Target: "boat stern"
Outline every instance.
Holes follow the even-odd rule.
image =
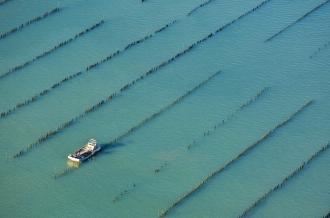
[[[70,156],[69,154],[68,159],[74,162],[79,162],[80,163],[81,162],[80,159],[76,158],[71,155]]]

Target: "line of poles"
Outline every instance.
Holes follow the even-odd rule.
[[[164,217],[167,215],[186,200],[199,190],[208,182],[216,176],[218,175],[227,169],[232,165],[238,161],[244,156],[246,155],[273,135],[277,131],[282,127],[289,123],[290,122],[298,115],[304,111],[307,107],[311,105],[313,101],[309,101],[306,103],[296,111],[292,114],[285,120],[280,123],[270,130],[255,142],[247,147],[240,153],[224,165],[219,168],[210,174],[206,177],[189,191],[180,197],[176,200],[166,209],[162,211],[159,217]]]
[[[154,170],[154,172],[155,174],[161,172],[164,168],[168,166],[168,162],[166,160],[162,165]]]
[[[66,45],[82,36],[87,33],[95,29],[104,23],[104,20],[101,20],[101,21],[95,24],[88,28],[87,28],[81,32],[76,34],[72,37],[66,40],[61,42],[52,48],[46,51],[30,60],[29,60],[24,63],[12,68],[5,73],[1,75],[0,74],[0,79],[2,79],[16,72],[17,71],[22,69],[30,65],[36,61],[50,54],[60,48]]]
[[[172,21],[164,26],[165,27],[159,28],[161,29],[156,30],[154,34],[156,34],[161,32],[165,30],[169,27],[173,25],[174,23],[178,22],[178,20],[174,20]]]
[[[121,192],[116,196],[113,198],[112,202],[115,203],[116,203],[121,200],[128,194],[133,191],[134,191],[137,186],[134,182],[132,185],[133,186],[126,189]]]
[[[325,43],[320,47],[311,55],[310,56],[311,59],[318,55],[321,51],[329,47],[330,47],[330,41],[329,41]]]
[[[0,39],[3,39],[7,37],[12,34],[21,30],[27,26],[34,23],[46,18],[47,17],[56,13],[60,11],[62,9],[57,7],[58,8],[55,8],[50,11],[48,11],[43,14],[28,21],[24,23],[19,26],[12,29],[11,30],[0,35]],[[6,0],[5,2],[1,4],[3,4],[7,2]]]
[[[282,29],[278,32],[273,35],[265,40],[265,42],[268,42],[272,40],[281,34],[286,31],[293,26],[301,21],[305,18],[312,14],[312,13],[316,11],[326,4],[330,2],[330,0],[328,0],[320,4],[308,12],[306,13],[298,19],[295,21],[289,24],[289,25]]]
[[[203,81],[193,88],[185,93],[185,94],[176,99],[169,104],[162,108],[161,109],[150,116],[146,118],[136,125],[132,127],[128,130],[108,143],[106,144],[113,144],[117,142],[130,134],[134,132],[146,124],[150,121],[154,119],[162,114],[166,111],[173,107],[173,106],[177,104],[187,97],[195,92],[200,88],[202,87],[215,77],[221,73],[221,71],[219,71],[213,74],[205,80]]]
[[[153,37],[157,34],[164,31],[177,22],[177,20],[174,20],[159,29],[148,35],[138,40],[134,41],[130,43],[122,49],[116,51],[105,58],[93,64],[88,66],[86,69],[86,71],[88,71],[98,66],[103,63],[108,61],[122,53],[131,48],[146,41],[147,40]]]
[[[120,140],[124,138],[130,134],[136,131],[145,125],[149,122],[158,117],[162,114],[167,111],[180,102],[189,96],[208,83],[208,82],[221,73],[221,71],[219,71],[213,74],[205,80],[201,82],[193,88],[188,91],[187,92],[171,102],[171,103],[163,107],[159,110],[156,112],[145,118],[141,121],[118,136],[112,140],[104,144],[111,145],[116,143]],[[55,175],[61,175],[56,177],[57,178],[68,174],[68,173],[65,169],[64,173],[61,172]]]
[[[305,167],[310,164],[310,163],[324,152],[330,147],[330,146],[329,142],[328,144],[324,145],[321,149],[316,152],[306,161],[305,161],[291,173],[285,177],[282,181],[272,188],[258,199],[243,212],[239,217],[240,218],[246,217],[247,215],[252,213],[252,211],[256,208],[263,202],[273,193],[277,191],[287,184],[288,181],[296,176],[302,171],[307,168]]]
[[[84,117],[91,112],[92,112],[99,108],[106,103],[110,102],[114,98],[130,88],[136,83],[143,80],[176,60],[180,57],[189,52],[195,48],[202,43],[212,38],[239,20],[248,15],[254,12],[263,6],[271,0],[266,0],[257,6],[241,15],[239,17],[224,25],[212,33],[190,45],[189,47],[178,53],[174,56],[166,61],[163,62],[157,66],[152,68],[148,71],[143,74],[139,77],[124,86],[106,98],[100,101],[96,104],[85,110],[83,113],[60,125],[57,129],[48,131],[47,133],[42,136],[35,142],[29,145],[25,148],[21,150],[12,157],[16,158],[22,156],[32,149],[36,147],[50,138],[56,135],[61,132],[68,127],[71,126],[79,120]]]
[[[12,108],[4,112],[0,113],[0,118],[2,118],[6,117],[14,112],[18,109],[28,105],[38,100],[48,94],[55,89],[59,88],[61,86],[65,83],[72,80],[73,79],[80,76],[88,71],[89,71],[103,63],[104,63],[110,60],[116,56],[133,47],[134,46],[139,44],[161,32],[168,28],[176,22],[177,21],[173,21],[171,22],[160,29],[155,31],[155,32],[144,37],[143,38],[133,42],[129,43],[124,49],[120,50],[118,50],[105,58],[97,62],[86,67],[85,71],[80,71],[76,73],[70,75],[53,84],[52,86],[48,88],[43,90],[39,93],[28,99],[24,100],[24,101],[17,104]],[[85,34],[86,30],[88,30],[87,32],[92,30],[101,25],[104,21],[102,19],[102,21],[83,31]],[[81,33],[80,33],[75,36],[81,35],[82,31]],[[67,41],[66,45],[69,41],[68,39]],[[56,49],[51,49],[54,50]]]
[[[216,0],[209,0],[199,5],[194,8],[189,12],[188,11],[187,16],[190,16],[191,15],[198,10],[203,7],[209,4],[214,1]]]
[[[62,171],[58,173],[57,172],[54,176],[54,179],[57,179],[64,176],[68,174],[74,170],[78,168],[68,167],[66,168],[64,168],[66,169]]]
[[[269,90],[269,87],[266,87],[261,90],[254,96],[251,98],[246,102],[241,105],[240,106],[240,107],[235,110],[225,118],[207,130],[203,132],[202,137],[204,137],[208,136],[216,131],[217,129],[225,124],[235,117],[236,113],[240,112],[241,111],[256,101],[268,90]],[[186,146],[188,150],[191,149],[192,146],[196,145],[198,141],[195,138],[191,143]]]

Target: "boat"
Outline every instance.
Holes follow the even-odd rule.
[[[101,147],[98,145],[96,140],[94,139],[90,139],[87,144],[86,143],[83,147],[76,151],[72,154],[68,155],[68,159],[72,161],[81,163],[82,162],[88,159],[92,156],[97,152],[101,150]]]

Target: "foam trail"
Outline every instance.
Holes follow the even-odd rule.
[[[57,7],[58,8],[55,8],[50,11],[44,13],[44,14],[34,18],[24,23],[19,26],[12,29],[11,30],[0,35],[0,39],[3,39],[14,33],[19,31],[28,26],[39,21],[48,17],[49,16],[59,12],[62,9]],[[3,2],[2,4],[4,4]]]
[[[101,20],[101,21],[95,24],[79,33],[76,34],[72,37],[66,40],[61,42],[52,48],[46,51],[30,60],[25,62],[25,63],[18,65],[12,68],[5,73],[1,75],[0,74],[0,79],[2,79],[24,68],[32,64],[36,61],[52,53],[58,49],[66,45],[82,36],[91,31],[95,29],[104,23],[104,20]]]
[[[161,69],[175,61],[186,53],[191,52],[195,48],[201,44],[214,37],[221,32],[232,25],[236,22],[259,9],[267,3],[272,0],[266,0],[238,17],[230,22],[220,27],[220,28],[201,39],[192,44],[187,48],[166,61],[163,62],[157,66],[152,68],[148,71],[143,74],[139,77],[130,82],[125,85],[119,90],[115,92],[106,98],[100,101],[96,104],[86,109],[83,113],[60,125],[57,129],[48,131],[47,133],[43,135],[35,142],[27,146],[27,148],[21,150],[15,154],[14,153],[14,158],[20,157],[28,152],[28,151],[44,142],[50,138],[56,135],[61,132],[65,129],[71,126],[79,120],[84,117],[88,114],[98,109],[102,106],[109,102],[114,98],[118,96],[123,92],[130,89],[134,84],[138,82],[143,80],[149,76],[157,72]]]
[[[305,18],[312,14],[312,13],[316,11],[326,4],[330,2],[330,0],[328,0],[324,2],[319,5],[308,12],[295,21],[284,28],[267,39],[266,38],[265,42],[268,42],[272,40],[281,34],[286,31],[293,26],[301,21]]]
[[[61,87],[63,84],[76,78],[80,76],[98,66],[108,61],[122,53],[127,50],[147,40],[156,35],[156,34],[164,31],[176,22],[176,20],[174,20],[160,29],[155,31],[155,33],[148,35],[143,38],[128,44],[124,49],[116,51],[105,58],[93,64],[88,66],[85,71],[80,71],[76,73],[70,75],[53,84],[52,86],[47,88],[43,90],[39,93],[35,95],[30,98],[25,100],[22,102],[18,103],[12,108],[4,112],[0,113],[0,119],[6,117],[11,114],[15,112],[18,109],[28,105],[39,100],[49,94],[54,90]],[[83,32],[84,33],[89,31],[97,27],[103,23],[105,21],[102,21],[98,23],[78,34],[75,36],[81,36]],[[66,43],[61,43],[60,45],[68,44],[69,40],[67,40]],[[58,49],[58,46],[54,47]],[[56,49],[51,49],[52,51]]]
[[[208,83],[208,82],[221,73],[221,71],[219,71],[213,74],[205,80],[200,83],[193,88],[188,91],[184,94],[174,100],[169,104],[165,106],[156,112],[152,114],[124,132],[112,140],[104,144],[110,145],[114,144],[120,140],[124,138],[130,134],[136,131],[145,125],[150,121],[158,117],[162,114],[167,111],[180,102],[189,96]],[[65,170],[56,174],[55,175],[56,180],[58,178],[66,175],[72,171],[68,172],[68,169],[65,169]]]
[[[264,201],[273,193],[281,188],[286,185],[288,181],[296,176],[302,171],[307,168],[305,167],[308,165],[322,153],[326,151],[330,146],[330,144],[328,143],[315,153],[306,161],[305,161],[297,168],[291,173],[287,176],[278,184],[271,189],[262,196],[251,205],[240,215],[239,214],[239,218],[245,217],[253,211],[253,209],[254,209]]]
[[[277,125],[272,129],[268,131],[268,132],[255,142],[246,148],[240,153],[224,165],[219,168],[210,174],[206,177],[189,191],[182,196],[178,198],[175,202],[171,204],[168,208],[161,212],[160,217],[164,217],[167,215],[186,200],[199,190],[209,181],[216,176],[224,171],[236,162],[240,160],[240,158],[246,155],[254,149],[273,135],[279,129],[284,126],[291,121],[298,115],[305,110],[308,106],[312,104],[313,101],[308,101],[288,118]]]
[[[265,92],[269,90],[269,87],[266,87],[261,90],[254,96],[244,103],[238,108],[224,119],[217,123],[209,129],[203,132],[202,138],[208,136],[213,133],[220,127],[227,123],[228,122],[233,118],[234,118],[236,114],[244,109],[249,106],[256,101],[263,95],[265,94]],[[195,138],[191,143],[186,146],[188,150],[193,146],[197,144],[197,140]]]

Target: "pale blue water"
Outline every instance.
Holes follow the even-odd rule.
[[[263,42],[325,0],[273,0],[161,69],[139,81],[119,96],[19,158],[13,158],[14,154],[34,142],[41,136],[76,116],[149,70],[179,53],[197,41],[261,3],[263,0],[216,0],[187,16],[188,12],[205,1],[197,0],[148,0],[143,3],[137,0],[88,0],[34,1],[12,0],[0,6],[0,32],[4,33],[56,7],[62,7],[61,11],[29,26],[0,40],[0,75],[46,51],[103,19],[104,24],[34,63],[0,80],[0,112],[5,112],[64,78],[81,70],[132,42],[150,34],[174,20],[179,21],[162,32],[101,65],[69,81],[43,97],[0,120],[0,217],[156,217],[210,174],[232,159],[268,131],[287,118],[310,99],[315,102],[253,150],[216,176],[170,211],[168,217],[236,217],[330,141],[330,47],[325,47],[314,58],[309,57],[330,40],[330,2],[269,42]],[[281,188],[271,194],[248,215],[252,217],[323,217],[330,211],[330,151],[326,150]],[[54,180],[54,175],[67,169],[67,155],[94,136],[100,143],[107,143],[159,110],[200,83],[218,70],[223,72],[195,92],[118,142],[109,146],[92,160],[65,176]],[[236,113],[234,117],[210,135],[203,137],[203,132],[233,113],[239,106],[253,97],[266,86],[271,88],[248,107]],[[195,139],[197,143],[188,151],[186,146]],[[112,200],[124,193],[116,203]]]

